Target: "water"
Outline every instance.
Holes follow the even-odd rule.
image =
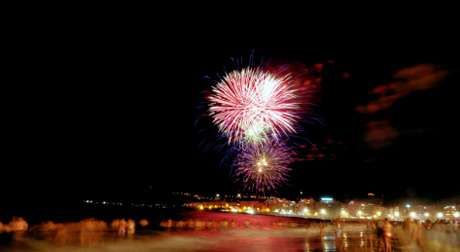
[[[109,225],[103,227],[95,221],[89,221],[82,223],[70,223],[57,226],[33,225],[27,233],[7,234],[0,234],[0,251],[11,252],[61,252],[84,251],[88,252],[157,251],[198,251],[202,252],[211,251],[227,252],[234,251],[361,251],[378,251],[383,246],[366,223],[334,223],[292,218],[269,216],[243,215],[209,212],[190,212],[166,218],[157,218],[144,228],[138,226],[135,234],[121,234],[111,229]],[[414,251],[412,246],[403,247],[396,238],[393,242],[395,251]],[[451,246],[449,251],[458,251],[456,247]]]

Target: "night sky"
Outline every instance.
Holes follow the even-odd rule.
[[[173,191],[186,191],[206,193],[223,192],[239,192],[238,186],[232,183],[229,164],[221,161],[227,153],[215,140],[216,130],[207,120],[203,108],[204,94],[225,70],[235,68],[238,61],[246,62],[251,54],[259,62],[275,61],[308,65],[323,64],[321,87],[317,94],[315,117],[324,123],[306,123],[301,137],[309,139],[298,150],[300,160],[294,164],[290,182],[277,193],[286,196],[297,195],[301,189],[305,195],[317,196],[322,193],[345,197],[370,191],[382,194],[389,200],[401,197],[425,197],[431,199],[459,196],[458,179],[458,94],[455,90],[459,80],[458,44],[442,31],[436,29],[396,34],[389,30],[366,35],[348,30],[298,33],[277,40],[251,34],[258,39],[229,38],[224,33],[216,36],[203,27],[192,33],[187,26],[180,30],[111,29],[93,28],[88,30],[57,33],[53,30],[37,32],[18,42],[12,50],[16,55],[10,62],[8,69],[8,86],[5,123],[0,189],[4,198],[29,200],[105,198],[124,199],[152,197]]]

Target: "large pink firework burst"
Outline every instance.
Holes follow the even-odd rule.
[[[262,143],[270,139],[278,139],[279,137],[296,131],[295,123],[299,120],[302,107],[302,88],[298,86],[290,73],[277,73],[259,68],[246,68],[241,70],[228,73],[212,90],[212,94],[208,97],[210,104],[210,114],[214,122],[222,133],[227,136],[230,143]]]
[[[237,158],[235,174],[238,181],[242,182],[243,186],[249,191],[268,192],[276,189],[277,187],[286,182],[288,174],[290,170],[289,165],[293,160],[291,153],[289,148],[282,144],[277,142],[269,142],[271,143],[260,145],[255,145],[242,151]]]

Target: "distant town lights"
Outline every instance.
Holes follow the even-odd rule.
[[[308,208],[304,208],[303,211],[304,216],[305,215],[309,214],[309,209]]]
[[[327,196],[324,196],[320,198],[320,201],[324,203],[331,203],[335,200],[331,197]]]
[[[435,206],[422,206],[405,203],[388,208],[378,204],[373,205],[364,201],[353,201],[354,206],[349,209],[347,208],[349,204],[334,200],[334,204],[319,204],[317,209],[315,205],[309,205],[311,200],[303,199],[297,202],[290,200],[273,197],[265,198],[266,202],[242,201],[238,200],[232,201],[223,201],[216,197],[225,198],[228,196],[217,193],[208,196],[209,202],[203,202],[203,201],[185,204],[188,207],[192,207],[196,210],[214,210],[233,213],[260,214],[267,214],[271,213],[278,215],[325,219],[332,218],[342,218],[346,219],[350,218],[367,219],[381,219],[384,217],[397,221],[403,220],[407,218],[414,220],[428,221],[433,219],[444,220],[460,220],[460,208],[453,205],[437,206],[439,210],[432,211],[431,209],[436,209]],[[97,206],[120,206],[125,205],[120,202],[104,200],[105,201],[83,200],[83,204],[93,204]],[[149,205],[144,203],[138,204],[131,203],[127,206],[136,207],[168,207],[158,204]],[[322,201],[329,201],[333,197],[322,197]],[[233,197],[241,195],[234,194]],[[372,208],[367,207],[372,206]]]
[[[255,210],[251,208],[248,208],[246,211],[246,213],[251,214],[255,214]]]
[[[348,217],[349,216],[348,212],[344,209],[341,209],[340,214],[342,217]]]

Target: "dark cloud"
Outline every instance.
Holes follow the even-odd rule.
[[[446,70],[440,69],[433,65],[429,64],[420,64],[412,67],[404,68],[396,72],[393,77],[394,77],[392,82],[375,87],[369,94],[376,96],[376,99],[365,105],[359,106],[357,107],[357,111],[364,114],[372,114],[389,109],[391,107],[398,101],[414,92],[425,91],[437,87],[446,76],[448,72]]]
[[[399,135],[399,132],[395,128],[391,126],[390,121],[386,120],[382,120],[380,121],[373,121],[369,122],[366,126],[366,131],[364,139],[367,144],[372,148],[377,149],[385,147],[392,143]]]

